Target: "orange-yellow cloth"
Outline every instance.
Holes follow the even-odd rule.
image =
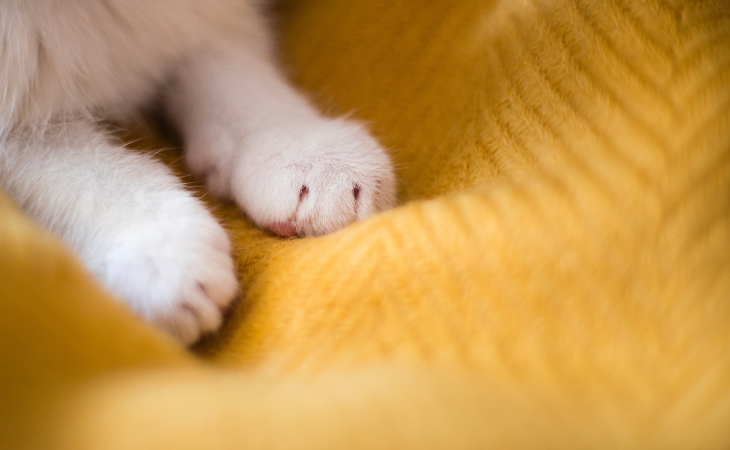
[[[211,203],[232,236],[245,296],[221,331],[187,353],[104,293],[62,246],[24,219],[5,199],[0,206],[0,448],[137,449],[252,448],[290,449],[471,448],[728,448],[730,444],[730,3],[725,0],[551,0],[499,1],[313,0],[286,3],[276,10],[284,62],[296,83],[323,109],[362,119],[392,152],[400,179],[400,207],[322,238],[281,240],[254,228],[233,205]]]

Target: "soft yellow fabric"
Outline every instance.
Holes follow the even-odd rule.
[[[625,0],[432,1],[428,2],[313,0],[287,3],[277,11],[284,58],[296,82],[323,108],[363,119],[391,151],[399,168],[401,207],[323,238],[280,240],[254,228],[232,205],[212,204],[231,231],[245,295],[221,333],[198,345],[190,356],[109,299],[58,244],[28,223],[4,199],[0,204],[0,369],[0,447],[5,448],[300,448],[728,448],[730,444],[730,5],[727,1]]]

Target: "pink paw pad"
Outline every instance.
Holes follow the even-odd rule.
[[[293,221],[289,220],[284,222],[274,222],[267,225],[264,227],[269,231],[283,237],[293,237],[297,235],[296,227]]]

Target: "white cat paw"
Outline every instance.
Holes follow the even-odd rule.
[[[238,288],[228,238],[225,232],[207,210],[188,194],[169,199],[154,212],[149,212],[117,228],[104,246],[89,262],[90,267],[111,290],[124,299],[137,312],[170,334],[183,344],[195,343],[203,334],[214,331],[220,327],[225,312],[236,295]]]
[[[258,226],[283,236],[305,235],[310,236],[322,235],[339,229],[356,220],[365,218],[377,212],[394,206],[396,199],[395,177],[389,157],[379,144],[358,124],[342,120],[322,120],[314,124],[291,125],[276,132],[264,132],[250,136],[232,172],[231,183],[232,196]]]

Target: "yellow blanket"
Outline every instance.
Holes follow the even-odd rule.
[[[311,1],[289,2],[276,11],[284,59],[295,81],[324,109],[366,120],[399,164],[401,207],[323,238],[281,240],[257,230],[232,205],[213,204],[232,235],[245,297],[220,333],[188,352],[137,318],[99,288],[68,251],[21,216],[5,198],[0,205],[0,448],[134,449],[263,448],[273,449],[488,448],[730,448],[730,3],[725,0],[555,0]]]

